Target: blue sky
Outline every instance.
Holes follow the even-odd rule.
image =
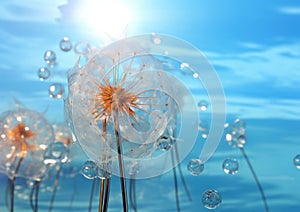
[[[126,34],[127,36],[154,32],[172,35],[183,39],[193,44],[203,52],[214,66],[222,81],[227,98],[228,112],[248,117],[278,117],[293,118],[300,117],[297,109],[299,104],[300,62],[300,28],[296,26],[300,21],[300,3],[296,1],[250,1],[241,3],[240,1],[234,0],[224,2],[216,0],[210,1],[141,1],[125,0],[120,2],[130,14]],[[1,96],[8,100],[11,94],[25,102],[31,96],[48,98],[43,89],[47,89],[48,83],[42,84],[36,80],[36,70],[43,65],[42,55],[46,49],[56,49],[61,59],[67,56],[60,53],[57,46],[60,39],[64,36],[68,36],[75,42],[81,40],[88,40],[97,44],[106,39],[104,34],[98,34],[103,20],[108,22],[111,17],[103,17],[96,15],[105,11],[105,6],[101,5],[93,11],[91,17],[95,16],[94,21],[98,26],[90,26],[83,17],[78,18],[82,11],[83,6],[88,4],[78,0],[44,2],[40,4],[34,0],[21,3],[17,1],[1,2],[0,7],[0,32],[2,40],[0,47],[0,60],[5,61],[1,65]],[[67,63],[61,60],[59,70],[65,71],[74,63],[69,58]],[[118,21],[122,20],[116,12],[111,15]],[[243,110],[235,105],[240,102],[244,104]],[[121,34],[110,36],[118,38],[126,35]],[[51,102],[41,105],[54,104]]]

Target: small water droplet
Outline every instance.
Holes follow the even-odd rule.
[[[223,169],[226,174],[230,174],[233,175],[237,173],[239,168],[239,164],[237,160],[234,158],[228,158],[223,162],[222,167]]]
[[[56,54],[55,52],[51,50],[47,50],[44,54],[44,59],[47,64],[51,65],[55,64],[56,60]]]
[[[61,142],[54,142],[56,143],[51,143],[46,149],[44,153],[44,163],[47,164],[54,164],[59,162],[64,163],[68,160],[69,149]]]
[[[240,134],[245,134],[246,126],[246,124],[244,120],[238,118],[233,122],[232,129],[232,130],[238,132]]]
[[[198,102],[198,106],[201,111],[206,111],[208,107],[208,102],[204,100],[202,100]]]
[[[54,83],[50,85],[48,90],[49,94],[50,97],[53,98],[58,99],[63,97],[64,93],[64,86],[60,83]]]
[[[164,150],[162,151],[167,151],[172,147],[171,142],[169,136],[163,135],[156,141],[156,143],[155,144],[157,149]]]
[[[38,76],[41,81],[47,80],[50,76],[50,72],[48,68],[44,67],[42,67],[38,69]]]
[[[98,175],[98,167],[96,163],[92,161],[88,160],[90,161],[86,161],[82,166],[81,171],[80,171],[82,175],[88,179],[93,179],[97,177]]]
[[[68,37],[64,37],[60,42],[60,49],[63,51],[67,52],[71,50],[72,48],[72,44]]]
[[[187,165],[187,169],[190,173],[191,174],[195,176],[201,175],[200,174],[203,172],[204,168],[204,164],[200,161],[202,160],[196,159],[191,159]]]
[[[299,169],[300,169],[300,154],[299,154],[295,156],[293,160],[293,162],[296,168]]]
[[[111,174],[110,175],[111,171],[111,163],[102,163],[98,168],[98,173],[97,177],[99,177],[101,179],[106,179],[110,178]]]
[[[89,43],[84,41],[79,41],[81,42],[76,43],[74,49],[75,53],[83,55],[87,55],[90,52],[91,48],[90,44]]]
[[[220,206],[221,202],[222,202],[222,198],[218,191],[214,190],[206,190],[202,195],[202,204],[208,209],[215,209]]]
[[[190,68],[189,64],[184,62],[180,64],[180,68],[181,72],[185,75],[193,75],[193,73],[191,69]]]

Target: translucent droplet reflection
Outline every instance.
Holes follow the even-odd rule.
[[[103,163],[99,166],[101,167],[98,167],[98,173],[97,177],[99,177],[101,179],[105,179],[110,178],[111,174],[111,163]]]
[[[60,42],[60,49],[63,51],[67,52],[71,50],[72,48],[72,44],[68,37],[64,37]]]
[[[91,47],[89,43],[87,42],[82,41],[77,43],[76,42],[74,49],[75,53],[79,54],[86,55],[90,52]]]
[[[96,163],[92,161],[88,160],[90,161],[86,161],[82,166],[81,171],[80,171],[82,175],[88,179],[93,179],[97,177],[98,175],[98,167]]]
[[[197,159],[191,159],[187,165],[187,169],[190,173],[192,175],[197,176],[201,174],[203,172],[204,168],[204,164],[202,164],[201,160]]]
[[[47,50],[44,54],[44,59],[46,63],[51,65],[55,63],[56,61],[56,54],[55,52],[51,50]]]
[[[208,107],[208,102],[204,100],[202,100],[198,102],[198,106],[201,111],[206,111]]]
[[[47,164],[63,163],[67,162],[68,158],[69,150],[62,142],[56,142],[51,144],[46,148],[46,149],[44,153],[44,163]]]
[[[50,72],[48,68],[44,67],[38,69],[38,73],[37,73],[40,80],[43,81],[49,78],[50,76]]]
[[[64,93],[64,86],[60,83],[54,83],[50,85],[48,90],[49,94],[50,97],[53,98],[58,99],[63,97]]]
[[[171,142],[169,137],[165,135],[162,136],[157,140],[155,144],[157,149],[165,151],[167,151],[172,147]]]
[[[245,121],[241,119],[237,118],[233,123],[232,128],[232,130],[238,133],[239,134],[243,134],[245,133],[246,125]]]
[[[238,161],[234,158],[229,158],[225,160],[224,161],[222,165],[222,167],[225,173],[228,174],[234,175],[235,174],[238,172],[239,166]]]
[[[215,209],[220,206],[221,202],[222,202],[222,198],[218,191],[214,190],[206,190],[202,195],[202,204],[208,209]]]
[[[299,154],[295,156],[293,160],[293,162],[296,168],[299,169],[300,169],[300,154]]]

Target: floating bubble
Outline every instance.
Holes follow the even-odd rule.
[[[201,111],[206,111],[208,107],[208,102],[204,100],[202,100],[198,102],[198,106]]]
[[[184,62],[180,64],[180,68],[181,72],[185,75],[193,75],[193,73],[191,69],[190,68],[189,64],[185,62]]]
[[[107,163],[103,163],[99,166],[101,167],[98,167],[98,173],[97,177],[99,177],[101,179],[107,179],[111,177],[111,163],[109,162]]]
[[[167,151],[172,147],[171,142],[169,137],[165,135],[162,135],[156,142],[155,144],[157,148],[157,149],[165,151]]]
[[[44,163],[47,164],[52,165],[58,163],[63,163],[67,162],[68,158],[69,150],[62,142],[54,142],[56,143],[51,143],[46,149],[44,153]]]
[[[202,195],[202,204],[208,209],[215,209],[220,206],[221,202],[222,202],[222,198],[219,192],[215,190],[206,190]]]
[[[49,94],[50,97],[52,98],[59,99],[63,97],[64,93],[64,86],[60,83],[54,83],[50,85],[48,90]]]
[[[81,172],[82,175],[88,179],[93,179],[97,177],[98,175],[98,167],[96,163],[92,161],[88,160],[90,161],[86,161],[83,165],[80,172]]]
[[[295,156],[293,160],[293,162],[296,168],[299,169],[300,169],[300,154],[299,154]]]
[[[63,51],[67,52],[71,50],[72,48],[72,44],[68,37],[64,37],[60,42],[60,49]]]
[[[51,50],[47,50],[44,54],[44,59],[46,63],[51,65],[55,64],[56,60],[56,54],[55,52]]]
[[[84,41],[79,41],[81,42],[76,43],[74,49],[75,53],[83,55],[88,55],[91,49],[91,47],[89,43]]]
[[[239,164],[237,160],[234,158],[228,158],[223,162],[222,167],[223,169],[226,174],[230,174],[233,175],[237,173],[239,168]]]
[[[47,80],[50,76],[50,72],[48,68],[44,67],[42,67],[38,69],[38,76],[41,81]]]
[[[204,168],[204,164],[198,159],[191,159],[187,165],[187,169],[190,173],[192,175],[197,176],[201,174],[203,172]]]
[[[239,134],[245,134],[246,126],[246,124],[244,120],[238,118],[233,122],[232,129],[232,130],[238,133]]]

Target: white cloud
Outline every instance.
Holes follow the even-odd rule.
[[[26,21],[33,22],[54,22],[56,18],[60,18],[60,13],[58,9],[58,6],[63,4],[67,2],[64,0],[42,1],[44,2],[37,0],[23,1],[13,0],[10,1],[1,1],[0,6],[0,20],[13,21],[18,21],[22,22]]]
[[[279,12],[284,14],[293,15],[300,15],[300,7],[294,6],[290,6],[288,7],[283,7],[279,8]]]

